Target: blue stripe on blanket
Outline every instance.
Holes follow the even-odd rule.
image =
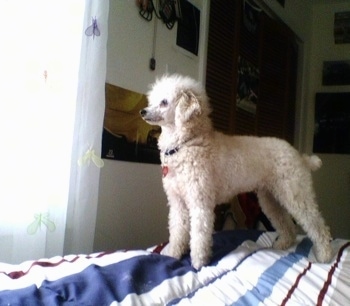
[[[141,294],[147,292],[161,283],[163,280],[176,275],[182,275],[192,269],[190,265],[162,255],[151,254],[131,258],[118,263],[102,267],[95,265],[91,265],[78,274],[71,275],[55,281],[44,281],[40,287],[33,286],[19,290],[5,291],[0,292],[0,305],[59,305],[72,303],[70,305],[109,305],[114,301],[120,302],[130,293]]]
[[[248,305],[252,306],[257,305],[266,298],[270,296],[272,292],[273,288],[277,283],[292,266],[297,262],[303,258],[307,257],[312,247],[312,243],[309,238],[304,238],[298,245],[295,252],[289,254],[283,257],[278,260],[260,276],[259,280],[255,287],[250,290],[243,296],[233,303],[232,305],[237,306],[244,306]]]

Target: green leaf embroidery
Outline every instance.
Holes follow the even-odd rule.
[[[30,235],[35,235],[39,228],[41,231],[41,226],[43,225],[46,227],[49,232],[51,232],[55,231],[56,227],[54,222],[49,219],[49,214],[47,213],[42,213],[38,214],[35,214],[34,217],[35,220],[27,227],[27,233]]]
[[[91,162],[92,161],[98,168],[102,168],[104,166],[104,162],[100,157],[96,155],[95,150],[91,149],[88,149],[84,155],[78,159],[78,165],[81,166],[85,165],[89,166]]]

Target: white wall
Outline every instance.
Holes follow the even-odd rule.
[[[188,75],[198,79],[202,79],[203,75],[201,74],[204,63],[204,48],[205,40],[206,22],[205,18],[206,14],[205,8],[207,1],[192,1],[199,8],[203,7],[203,11],[201,14],[201,23],[200,47],[198,56],[187,56],[188,53],[184,52],[176,46],[176,23],[172,30],[168,30],[164,24],[153,16],[152,22],[147,22],[139,16],[139,10],[134,0],[110,0],[107,71],[107,82],[109,82],[128,89],[143,93],[147,92],[149,84],[155,80],[156,76],[159,76],[167,72],[172,73],[176,72]],[[152,52],[154,24],[157,20],[156,33],[156,48],[155,52],[156,64],[156,70],[152,71],[148,68]]]
[[[105,165],[101,172],[100,183],[100,192],[95,235],[94,250],[96,251],[128,248],[126,249],[147,247],[167,240],[168,236],[167,227],[167,213],[166,198],[162,188],[160,167],[155,165],[105,160]]]
[[[275,0],[257,0],[264,8],[264,4],[279,17],[283,22],[287,24],[300,39],[305,42],[309,41],[309,36],[311,31],[311,27],[312,19],[310,18],[312,9],[312,1],[310,0],[305,1],[305,0],[285,0],[285,6],[283,7]]]
[[[315,92],[350,92],[350,86],[322,86],[322,69],[323,61],[334,60],[350,60],[350,44],[335,44],[333,35],[334,17],[334,12],[350,11],[350,1],[337,1],[340,3],[326,4],[323,3],[314,5],[312,17],[313,23],[311,43],[311,50],[309,66],[309,88],[306,111],[307,115],[306,121],[304,145],[307,151],[312,152],[314,121]],[[324,154],[319,154],[323,162],[323,167],[315,173],[315,186],[320,206],[326,219],[331,227],[332,235],[339,237],[350,238],[350,155]]]
[[[201,11],[201,26],[199,56],[190,56],[176,46],[176,25],[172,30],[168,30],[163,23],[155,18],[150,22],[143,20],[139,15],[139,10],[134,0],[110,0],[109,29],[107,51],[107,82],[141,93],[147,92],[149,84],[153,82],[155,78],[167,72],[171,73],[175,72],[185,74],[200,80],[204,80],[205,62],[206,29],[207,1],[192,1]],[[94,251],[110,249],[146,247],[168,239],[167,222],[168,211],[166,198],[162,188],[160,166],[156,165],[106,160],[101,172],[99,195],[99,203],[95,234]],[[156,49],[155,55],[156,61],[156,71],[149,70],[149,63],[152,53],[153,34],[155,20],[157,24]]]

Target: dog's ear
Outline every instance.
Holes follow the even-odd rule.
[[[180,97],[179,97],[177,106],[176,111],[176,120],[183,123],[188,121],[192,118],[201,114],[201,112],[202,112],[200,103],[198,99],[193,92],[189,91],[182,91]]]

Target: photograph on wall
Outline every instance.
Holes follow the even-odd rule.
[[[176,41],[177,46],[178,46],[197,56],[198,55],[199,47],[200,23],[200,10],[188,1],[184,0],[180,0],[181,17],[178,21]]]
[[[258,98],[259,74],[259,69],[253,64],[241,56],[240,56],[238,60],[238,73],[236,105],[237,108],[241,109],[253,114],[256,114],[256,110]]]
[[[322,85],[326,86],[337,85],[350,85],[350,60],[346,61],[326,61],[323,63],[322,84]]]
[[[336,44],[341,44],[350,43],[350,11],[346,11],[348,12],[339,12],[335,13],[334,20],[334,39]]]
[[[258,6],[254,6],[253,3],[247,2],[249,1],[244,1],[243,8],[243,24],[246,29],[253,34],[256,35],[258,34],[258,30],[261,10]]]
[[[132,91],[107,83],[105,88],[106,94],[106,100],[102,142],[102,158],[107,159],[158,164],[160,163],[159,152],[157,145],[158,138],[161,131],[160,127],[147,124],[140,116],[139,111],[143,108],[147,106],[147,97],[143,94]]]
[[[314,135],[313,152],[319,153],[350,154],[350,92],[345,93],[317,93],[315,103],[315,124]]]

